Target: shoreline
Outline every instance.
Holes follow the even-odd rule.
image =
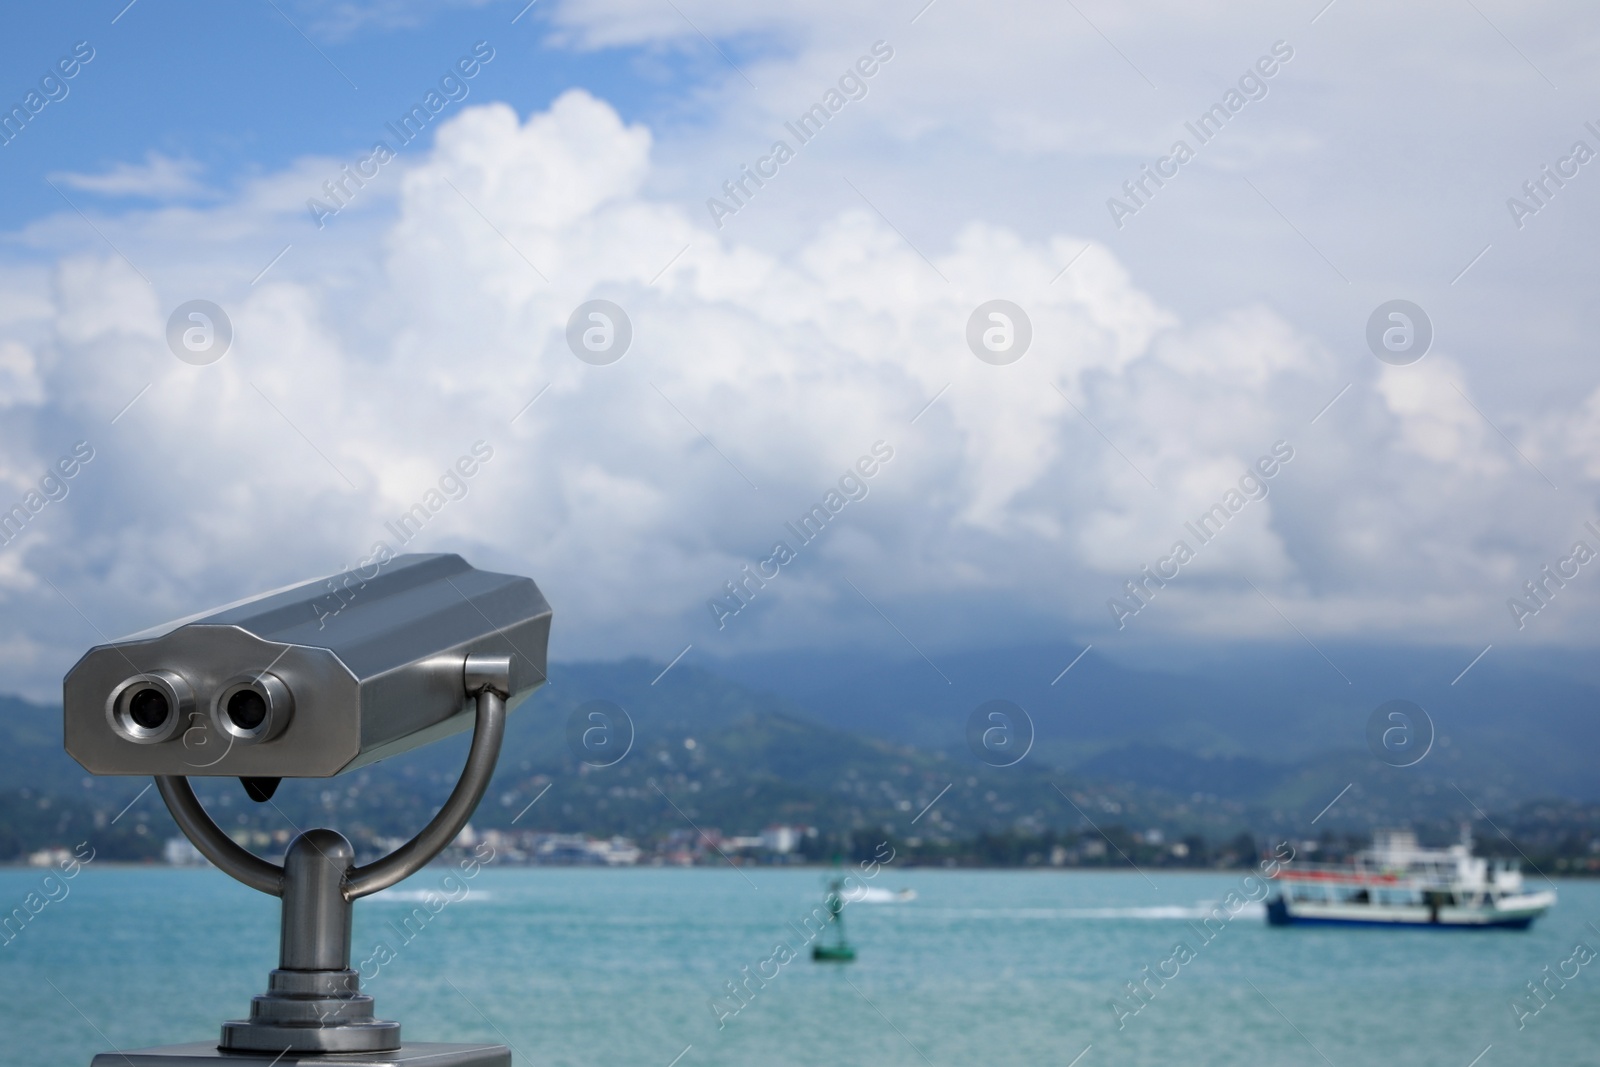
[[[1207,874],[1228,875],[1251,867],[1137,867],[1031,866],[899,864],[893,870],[908,872],[1010,872],[1030,874],[1114,874],[1136,876]],[[537,864],[496,862],[486,865],[487,869],[525,871],[656,871],[667,870],[690,871],[812,871],[824,873],[840,869],[832,863],[718,865],[636,864],[611,866],[602,864]],[[82,873],[103,869],[116,870],[215,871],[211,865],[175,865],[163,863],[98,860],[85,866]],[[1560,872],[1546,876],[1551,881],[1600,881],[1600,872]],[[52,868],[11,861],[0,863],[0,871],[36,871],[48,873]],[[425,866],[423,870],[449,865],[436,862]]]

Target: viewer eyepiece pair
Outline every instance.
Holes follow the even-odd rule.
[[[152,745],[171,741],[197,726],[194,688],[176,671],[158,670],[134,676],[114,689],[107,706],[108,722],[120,737],[135,744]],[[264,671],[236,676],[225,683],[209,704],[209,722],[222,734],[239,743],[252,744],[270,740],[282,733],[292,718],[294,703],[289,687],[275,675]]]

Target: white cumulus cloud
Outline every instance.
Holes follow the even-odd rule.
[[[674,654],[692,640],[712,654],[767,645],[896,640],[845,581],[930,641],[1026,639],[1040,620],[1065,632],[1105,633],[1107,602],[1282,440],[1296,456],[1134,623],[1151,633],[1277,634],[1283,625],[1245,582],[1256,583],[1308,633],[1363,634],[1389,624],[1451,636],[1492,625],[1508,546],[1537,550],[1553,529],[1540,484],[1451,386],[1472,397],[1472,376],[1443,353],[1407,369],[1341,359],[1265,303],[1245,300],[1189,321],[1143,292],[1113,249],[1071,232],[1032,238],[974,216],[927,259],[865,206],[839,211],[791,252],[775,252],[716,233],[697,207],[650,196],[652,133],[576,89],[526,118],[502,103],[468,107],[440,127],[436,144],[385,169],[378,232],[335,224],[317,233],[259,188],[315,190],[313,165],[262,178],[226,204],[184,211],[186,231],[226,217],[230,240],[202,247],[203,272],[181,242],[163,242],[159,210],[100,220],[129,259],[64,244],[44,268],[49,307],[0,321],[0,380],[9,422],[0,441],[13,497],[81,439],[97,456],[0,554],[0,632],[9,684],[42,694],[89,642],[356,562],[381,541],[401,548],[392,522],[437,490],[450,466],[479,442],[493,454],[405,548],[462,551],[477,564],[533,574],[556,607],[559,655]],[[166,348],[166,317],[194,297],[217,301],[234,325],[233,349],[209,367],[181,363]],[[1030,351],[1010,367],[980,362],[965,346],[966,321],[978,304],[1001,297],[1022,306],[1034,327]],[[596,297],[618,303],[633,323],[630,351],[609,367],[579,361],[564,339],[572,310]],[[788,529],[880,440],[895,453],[814,543],[802,546]],[[799,555],[720,631],[706,603],[782,539]],[[1594,459],[1593,434],[1574,426],[1545,432],[1538,457],[1566,478]],[[1020,620],[1009,636],[966,621],[1009,610]],[[265,261],[291,239],[295,249],[257,281]]]

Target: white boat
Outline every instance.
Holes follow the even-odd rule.
[[[1474,857],[1469,831],[1464,829],[1461,843],[1442,849],[1422,848],[1410,831],[1383,831],[1376,834],[1371,848],[1358,852],[1351,863],[1342,865],[1284,864],[1273,877],[1278,889],[1267,900],[1267,921],[1273,925],[1325,924],[1403,926],[1473,929],[1524,929],[1557,902],[1554,890],[1531,892],[1524,887],[1522,874],[1515,862]]]

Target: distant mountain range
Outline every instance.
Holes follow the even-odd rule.
[[[828,725],[937,751],[959,750],[967,715],[987,699],[1010,699],[1029,711],[1037,726],[1036,756],[1048,765],[1155,787],[1187,782],[1185,788],[1249,801],[1269,797],[1275,788],[1323,768],[1349,775],[1367,752],[1366,727],[1373,710],[1389,700],[1408,699],[1427,710],[1437,730],[1436,748],[1412,771],[1469,782],[1499,803],[1549,795],[1600,801],[1600,775],[1590,754],[1600,749],[1600,658],[1588,651],[1492,649],[1464,673],[1482,648],[1398,648],[1322,643],[1321,652],[1303,645],[1164,649],[1106,657],[1096,650],[1056,646],[1017,647],[931,657],[936,665],[913,655],[894,660],[834,653],[786,653],[725,661],[712,668],[733,680],[782,694]]]
[[[892,661],[801,653],[671,667],[642,660],[554,665],[551,682],[510,718],[499,770],[474,824],[650,838],[704,828],[745,835],[777,822],[948,843],[987,833],[1029,834],[1108,827],[1222,841],[1242,831],[1303,836],[1330,830],[1365,834],[1373,825],[1449,825],[1458,820],[1539,821],[1577,842],[1597,819],[1600,782],[1590,763],[1600,737],[1600,692],[1577,657],[1485,657],[1454,687],[1450,683],[1476,652],[1455,650],[1400,651],[1323,648],[1337,668],[1312,650],[1212,651],[1157,670],[1088,653],[1061,674],[1081,649],[1017,648],[937,658],[937,670],[919,658]],[[174,831],[153,792],[118,817],[147,781],[91,779],[60,750],[60,710],[0,697],[0,857],[89,830],[143,855]],[[255,805],[232,780],[205,781],[201,793],[224,826],[272,830],[330,823],[360,841],[411,833],[426,820],[454,783],[469,739],[464,735],[336,779],[287,781],[271,804]],[[1366,721],[1378,704],[1400,696],[1422,705],[1437,724],[1434,747],[1416,767],[1385,767],[1366,747]],[[979,703],[1011,699],[1032,717],[1036,737],[1028,756],[1011,768],[984,765],[967,748],[968,719]],[[596,699],[624,708],[635,735],[625,758],[607,767],[602,753],[578,745]],[[620,747],[627,731],[612,721],[609,740]]]

